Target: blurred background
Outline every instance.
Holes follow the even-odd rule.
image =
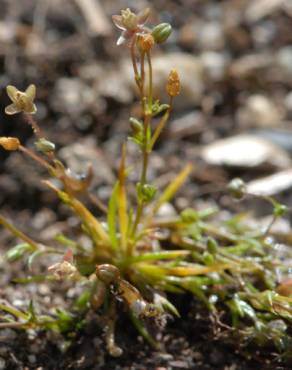
[[[138,108],[127,48],[115,46],[119,33],[111,21],[111,16],[128,7],[136,12],[148,6],[152,10],[149,25],[164,22],[172,23],[173,32],[167,43],[154,51],[155,84],[158,91],[163,90],[169,70],[174,67],[179,71],[182,82],[182,93],[177,99],[173,115],[154,154],[149,176],[159,186],[164,186],[187,160],[195,165],[195,170],[189,183],[167,213],[205,201],[212,202],[214,198],[227,208],[237,208],[224,196],[216,193],[234,176],[241,176],[247,181],[250,191],[277,196],[290,205],[292,178],[291,156],[292,150],[292,91],[292,8],[291,1],[277,0],[200,0],[113,1],[109,0],[0,0],[0,127],[1,135],[19,137],[27,146],[33,146],[32,132],[20,115],[4,116],[4,108],[9,102],[5,90],[7,83],[24,90],[31,82],[37,86],[37,119],[48,139],[56,143],[58,154],[75,173],[82,174],[92,162],[95,177],[92,188],[103,201],[107,201],[114,178],[122,141],[127,137],[129,114],[136,115]],[[33,163],[24,160],[20,154],[0,152],[0,205],[4,211],[40,230],[57,219],[54,210],[58,203],[54,195],[47,191],[40,182],[43,174]],[[140,162],[134,149],[129,145],[129,160]],[[135,179],[137,172],[130,175]]]

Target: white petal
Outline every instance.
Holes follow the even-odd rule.
[[[36,88],[34,84],[31,84],[25,91],[26,95],[30,98],[29,99],[33,101],[35,98],[36,92]]]
[[[11,85],[8,85],[6,88],[7,93],[10,99],[11,99],[14,103],[16,99],[15,98],[16,94],[19,90],[15,87]]]
[[[5,112],[7,115],[11,115],[21,112],[21,111],[15,104],[11,104],[9,105],[5,108]]]
[[[117,41],[117,43],[115,43],[119,46],[125,43],[126,41],[125,37],[122,35],[121,35]]]
[[[117,45],[121,45],[126,43],[130,38],[131,40],[132,35],[133,34],[127,31],[123,31],[117,42]]]

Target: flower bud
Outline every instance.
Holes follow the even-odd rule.
[[[172,31],[172,28],[170,24],[168,23],[161,23],[153,28],[152,33],[152,35],[156,43],[161,43],[165,42],[170,35]]]
[[[214,239],[210,237],[207,240],[207,249],[210,254],[215,255],[218,250],[218,245],[215,239]]]
[[[174,68],[169,74],[166,87],[167,94],[171,97],[175,97],[175,96],[179,95],[180,91],[180,81],[179,76],[176,70]]]
[[[154,186],[149,184],[145,184],[143,185],[140,183],[138,183],[137,186],[137,191],[138,199],[143,202],[146,203],[148,203],[153,200],[157,191],[157,188]]]
[[[139,46],[140,51],[145,53],[149,52],[151,48],[152,48],[155,43],[155,41],[152,35],[148,33],[147,34],[143,34],[139,35],[137,42],[138,48]]]
[[[239,178],[235,178],[229,183],[227,188],[231,196],[236,199],[242,199],[246,192],[246,186],[243,180]]]
[[[18,150],[20,145],[21,145],[18,139],[14,137],[1,137],[0,140],[0,144],[5,150],[12,151]]]
[[[142,132],[143,132],[144,129],[143,126],[142,122],[137,119],[133,117],[132,116],[129,120],[131,128],[133,132],[133,134],[138,134]]]
[[[49,141],[44,138],[40,138],[39,140],[35,142],[35,147],[36,145],[37,150],[43,153],[46,153],[51,152],[55,150],[55,144]]]

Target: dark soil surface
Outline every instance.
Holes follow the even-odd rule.
[[[127,136],[129,115],[138,111],[138,104],[123,65],[129,64],[127,49],[115,46],[118,33],[111,24],[111,15],[128,6],[138,10],[148,5],[153,9],[152,22],[170,22],[175,29],[169,41],[155,56],[165,56],[165,69],[169,70],[173,59],[173,53],[192,56],[197,75],[187,68],[180,72],[190,77],[182,101],[178,102],[170,123],[153,156],[149,176],[160,187],[164,187],[186,162],[192,162],[196,169],[167,212],[177,212],[186,207],[212,205],[216,202],[228,212],[243,210],[242,206],[220,192],[233,176],[240,176],[249,181],[283,170],[283,166],[268,161],[255,166],[221,166],[203,160],[199,149],[227,136],[249,134],[268,139],[278,149],[269,156],[277,159],[282,152],[289,160],[292,149],[292,46],[292,9],[288,2],[235,0],[173,0],[141,1],[111,0],[99,1],[101,8],[92,13],[98,28],[92,25],[80,1],[51,0],[0,0],[0,136],[17,136],[27,146],[33,146],[32,130],[19,115],[10,117],[4,116],[4,108],[9,102],[4,89],[7,84],[12,84],[22,90],[33,82],[37,87],[38,120],[47,137],[56,144],[59,156],[77,173],[84,172],[91,161],[95,176],[91,189],[106,203],[115,179],[121,144]],[[223,328],[216,325],[213,318],[192,296],[175,297],[182,319],[169,319],[163,331],[156,327],[150,328],[161,344],[161,349],[150,348],[138,335],[124,312],[120,317],[117,332],[117,341],[125,353],[118,359],[110,357],[105,350],[103,335],[97,324],[98,318],[92,316],[82,331],[64,339],[51,333],[20,332],[9,329],[0,329],[0,369],[57,369],[153,369],[160,370],[183,369],[215,369],[234,370],[257,369],[291,369],[292,365],[284,364],[272,349],[265,349],[244,345]],[[24,160],[20,153],[7,153],[0,151],[0,198],[1,212],[32,237],[44,241],[51,241],[54,235],[64,232],[74,237],[78,223],[71,214],[41,182],[44,174],[33,162]],[[66,286],[30,285],[14,284],[13,279],[31,274],[25,265],[20,263],[9,265],[0,256],[0,297],[20,309],[26,307],[32,298],[39,313],[49,313],[53,306],[65,307],[78,293],[78,289]],[[17,243],[6,230],[0,229],[0,247],[2,253]],[[257,216],[263,217],[271,210],[260,203],[248,204]],[[291,185],[277,195],[278,199],[292,205]],[[43,260],[32,269],[34,273],[44,270],[52,260]],[[136,151],[129,146],[129,162],[140,164]],[[289,228],[291,223],[287,219],[284,226]],[[138,175],[134,172],[131,177],[134,181]]]

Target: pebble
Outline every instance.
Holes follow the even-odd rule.
[[[28,355],[28,358],[29,362],[33,364],[36,363],[36,356],[32,354]]]
[[[224,48],[225,42],[224,33],[222,25],[223,24],[216,21],[212,21],[212,22],[203,23],[203,24],[199,31],[198,40],[199,47],[203,50],[221,50]]]
[[[292,91],[290,92],[286,95],[286,96],[284,101],[286,109],[291,113],[292,111]]]
[[[278,172],[274,174],[254,180],[247,184],[247,188],[249,193],[254,194],[268,196],[273,196],[289,189],[291,189],[292,185],[292,169],[286,169],[288,170]]]
[[[80,175],[86,173],[88,167],[92,165],[94,176],[94,181],[105,181],[111,183],[115,180],[111,169],[103,155],[101,151],[99,150],[95,141],[92,137],[85,137],[78,141],[59,150],[60,157],[64,160],[68,167],[75,173]]]
[[[0,356],[0,370],[5,370],[7,368],[6,365],[6,361],[2,358]]]
[[[277,30],[276,26],[274,22],[270,20],[266,20],[257,25],[252,28],[252,36],[256,45],[260,47],[265,46],[266,46],[273,41],[277,34]]]
[[[283,69],[291,78],[292,74],[292,46],[288,46],[281,48],[276,55],[276,59],[277,63],[281,69]]]
[[[165,217],[174,216],[177,214],[175,209],[172,205],[171,203],[165,203],[160,207],[158,213],[157,211],[157,216],[161,217]]]
[[[287,153],[278,146],[273,144],[267,140],[250,135],[238,135],[219,140],[218,140],[202,148],[201,153],[202,158],[208,163],[213,165],[234,167],[253,168],[263,166],[285,168],[289,166],[291,162]]]
[[[176,360],[178,361],[170,361],[169,364],[171,366],[178,369],[190,369],[190,367],[188,363],[188,362],[180,360]]]
[[[6,340],[13,341],[16,337],[17,335],[15,331],[9,328],[5,328],[5,329],[0,330],[0,337]]]
[[[185,137],[189,137],[190,135],[195,134],[201,131],[205,126],[205,121],[204,117],[202,113],[198,111],[192,111],[188,113],[171,121],[167,129],[167,136],[173,138],[171,139],[177,140]]]
[[[254,127],[270,127],[279,126],[283,118],[283,112],[272,100],[267,97],[263,95],[256,94],[247,98],[244,106],[238,110],[237,117],[239,121],[242,125],[246,125]]]
[[[57,80],[57,81],[54,93],[52,97],[52,104],[56,110],[63,112],[69,112],[73,116],[79,116],[85,111],[89,109],[93,106],[97,106],[98,97],[92,87],[85,83],[79,78],[61,78]]]
[[[210,81],[214,81],[216,82],[221,80],[225,77],[227,69],[229,63],[229,59],[227,55],[223,53],[219,52],[211,51],[206,51],[201,54],[201,60],[207,76]]]
[[[165,361],[173,360],[174,357],[172,357],[174,356],[168,353],[159,353],[157,357],[159,359]]]

